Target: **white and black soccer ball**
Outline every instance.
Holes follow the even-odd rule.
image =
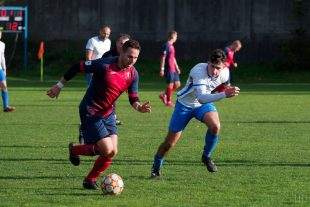
[[[100,186],[104,194],[117,195],[118,195],[123,191],[124,187],[124,183],[122,178],[118,175],[114,173],[111,173],[104,177],[103,182],[102,180],[101,186]]]

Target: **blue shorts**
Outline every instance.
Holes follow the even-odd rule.
[[[6,80],[6,76],[3,69],[0,68],[0,81],[5,81]]]
[[[169,131],[175,133],[182,131],[183,131],[186,126],[190,120],[194,117],[198,120],[202,122],[205,114],[208,112],[215,112],[217,111],[215,105],[212,103],[207,103],[197,108],[192,108],[185,106],[177,101],[175,107],[174,111],[171,118],[169,126]]]
[[[100,140],[101,139],[107,137],[111,135],[117,134],[117,130],[116,123],[115,114],[113,111],[108,117],[92,116],[88,115],[90,114],[85,113],[81,110],[80,109],[81,129],[82,137],[83,137],[86,144],[93,144]]]
[[[165,73],[166,83],[173,83],[179,81],[180,81],[179,74],[176,72],[167,72]]]

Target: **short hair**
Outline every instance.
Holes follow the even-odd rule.
[[[240,40],[236,40],[232,42],[232,44],[237,45],[241,47],[242,45]]]
[[[172,39],[173,35],[177,35],[177,32],[173,30],[171,31],[169,31],[168,34],[168,38],[169,40]]]
[[[212,51],[209,57],[209,61],[214,64],[219,64],[225,62],[226,58],[225,52],[223,50],[219,49],[216,49]]]
[[[139,50],[140,52],[141,48],[139,42],[135,40],[129,39],[131,40],[126,41],[123,45],[122,47],[123,51],[125,51],[129,48],[133,48]]]
[[[129,39],[132,37],[128,34],[121,34],[123,33],[119,34],[118,38],[116,39],[118,40],[125,39]]]

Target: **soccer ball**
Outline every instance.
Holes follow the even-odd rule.
[[[118,175],[114,173],[111,173],[104,177],[104,178],[101,184],[101,188],[104,194],[117,195],[121,193],[123,191],[124,187],[124,183],[121,177]]]

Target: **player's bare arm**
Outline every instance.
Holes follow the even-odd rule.
[[[166,56],[164,54],[161,58],[160,63],[160,74],[159,72],[160,77],[163,77],[164,75],[164,70],[165,60]]]

